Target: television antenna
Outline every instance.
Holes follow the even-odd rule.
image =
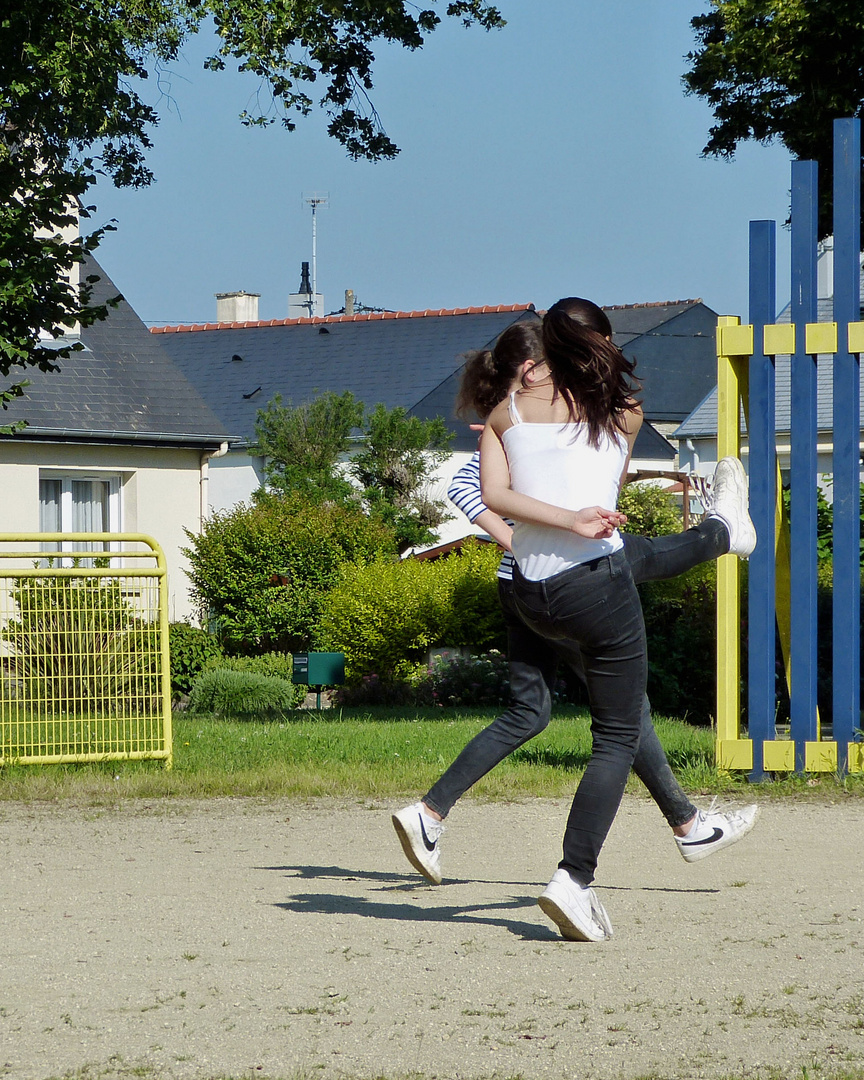
[[[312,219],[312,276],[311,291],[314,298],[317,294],[317,214],[319,209],[327,209],[329,205],[329,193],[311,192],[303,196],[305,203],[311,207]]]

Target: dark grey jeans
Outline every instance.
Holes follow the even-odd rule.
[[[510,753],[544,730],[549,721],[559,656],[584,679],[581,652],[575,642],[549,641],[527,627],[516,609],[511,581],[499,580],[499,592],[508,633],[511,700],[509,709],[472,740],[422,800],[444,818],[461,795]],[[623,533],[624,549],[636,584],[675,576],[696,565],[718,557],[728,551],[728,532],[718,519],[709,518],[698,526],[683,533],[653,539]],[[647,788],[671,827],[682,824],[694,816],[695,808],[675,780],[651,722],[649,701],[642,697],[639,744],[632,766]]]

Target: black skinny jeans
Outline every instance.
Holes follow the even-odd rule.
[[[545,729],[549,721],[559,655],[584,680],[581,652],[574,641],[547,640],[527,627],[516,609],[511,581],[500,579],[499,590],[508,636],[511,700],[508,710],[474,737],[422,800],[444,818],[461,795],[510,753]],[[674,577],[692,567],[718,557],[728,551],[728,531],[719,519],[710,518],[686,532],[652,539],[623,533],[624,549],[635,583]],[[647,697],[642,697],[639,742],[632,766],[672,827],[690,820],[697,811],[675,780],[653,727]]]

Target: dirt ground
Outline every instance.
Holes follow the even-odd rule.
[[[391,829],[388,804],[222,801],[124,806],[110,810],[0,804],[0,1075],[29,1080],[81,1073],[89,1076],[373,1078],[626,1078],[767,1077],[775,1067],[791,1078],[864,1068],[864,802],[767,804],[755,831],[739,845],[695,865],[685,865],[652,803],[627,798],[603,854],[597,882],[617,935],[600,944],[564,943],[535,903],[555,867],[567,805],[552,800],[503,805],[465,801],[453,811],[443,843],[445,885],[431,888],[412,872]]]

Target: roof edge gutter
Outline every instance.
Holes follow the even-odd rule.
[[[88,431],[77,429],[58,429],[29,426],[11,435],[0,436],[5,441],[22,440],[53,442],[71,441],[93,443],[121,443],[135,445],[160,446],[169,445],[219,448],[223,445],[229,446],[240,442],[239,436],[228,436],[224,434],[180,433],[109,431]]]

